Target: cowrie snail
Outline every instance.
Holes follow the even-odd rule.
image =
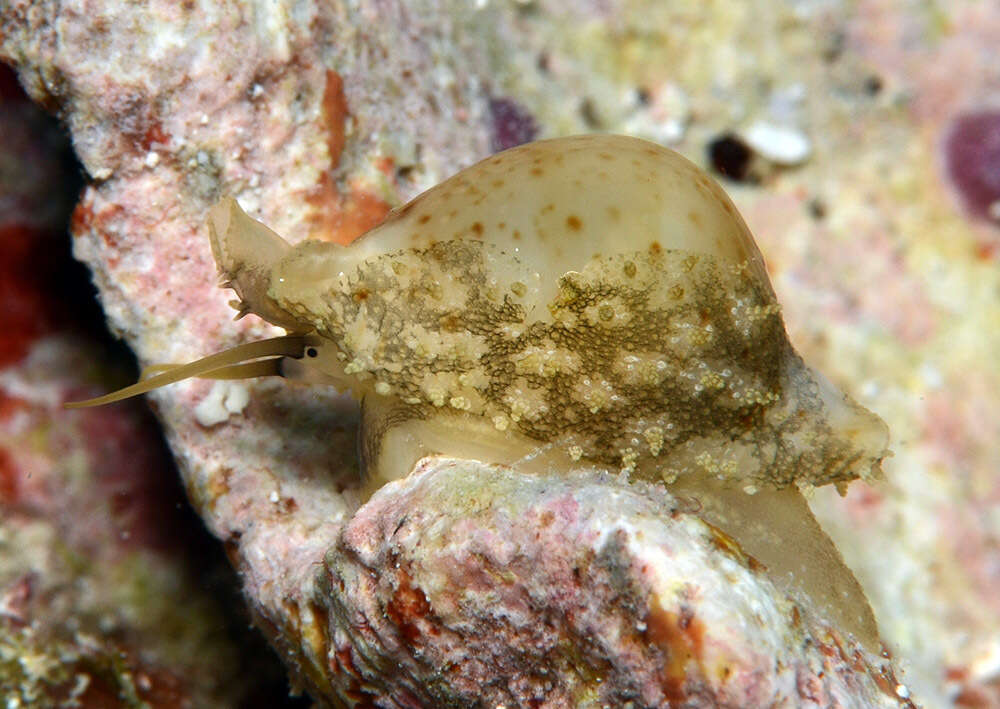
[[[549,471],[590,464],[657,481],[698,498],[708,518],[779,574],[789,553],[757,527],[783,528],[824,559],[809,586],[811,595],[853,595],[853,609],[834,598],[825,603],[831,613],[861,614],[861,621],[839,618],[862,636],[875,633],[867,603],[793,485],[820,485],[876,476],[888,442],[886,425],[805,365],[790,345],[762,258],[747,227],[724,191],[700,169],[671,150],[627,136],[590,135],[535,142],[486,158],[390,213],[386,221],[346,247],[314,240],[292,246],[226,198],[209,213],[212,250],[223,277],[239,297],[236,307],[287,329],[290,335],[241,346],[159,374],[117,393],[74,405],[104,404],[191,376],[244,377],[274,374],[332,384],[362,400],[362,460],[370,490],[409,473],[417,459],[434,453]],[[838,573],[841,587],[823,590]]]

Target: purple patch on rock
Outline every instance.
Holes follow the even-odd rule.
[[[961,115],[954,120],[945,141],[944,147],[947,172],[965,206],[974,216],[1000,223],[1000,109],[992,109]]]
[[[539,128],[532,115],[524,108],[513,100],[505,98],[490,98],[489,107],[491,122],[491,147],[495,153],[534,140],[538,133]]]

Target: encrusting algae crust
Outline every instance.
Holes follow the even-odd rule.
[[[246,345],[164,373],[116,396],[135,394],[186,376],[234,377],[273,374],[332,384],[362,400],[362,461],[369,492],[410,473],[419,458],[435,454],[553,473],[594,465],[670,484],[676,492],[697,498],[704,517],[765,565],[776,582],[805,591],[828,618],[875,649],[878,630],[862,591],[813,517],[795,485],[821,485],[877,475],[888,444],[886,425],[807,367],[790,346],[761,255],[731,201],[714,181],[682,157],[653,143],[620,136],[594,135],[537,142],[506,151],[463,171],[390,214],[384,223],[347,246],[309,240],[294,247],[243,213],[234,199],[222,200],[209,217],[213,252],[241,315],[252,312],[291,331],[287,337]]]

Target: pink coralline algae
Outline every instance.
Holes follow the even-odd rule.
[[[966,209],[976,217],[1000,223],[1000,109],[990,109],[963,114],[955,118],[946,137],[944,147],[947,171]]]

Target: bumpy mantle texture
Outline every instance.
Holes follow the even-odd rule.
[[[888,659],[866,653],[823,624],[803,599],[791,599],[696,514],[696,506],[656,485],[634,484],[597,472],[556,479],[466,460],[433,457],[362,505],[354,447],[357,413],[354,403],[328,390],[264,383],[196,382],[169,388],[150,397],[183,473],[188,495],[212,532],[226,544],[258,624],[281,653],[293,676],[315,699],[335,705],[393,706],[771,706],[895,706],[908,703]],[[218,288],[204,227],[206,210],[223,194],[235,194],[280,233],[347,241],[379,220],[396,203],[488,152],[490,97],[481,86],[491,70],[488,55],[457,40],[473,24],[488,21],[431,5],[417,20],[401,4],[379,9],[379,21],[411,26],[392,51],[435,81],[399,87],[374,51],[377,40],[361,30],[374,19],[374,6],[248,5],[192,9],[165,2],[126,7],[85,3],[11,3],[5,9],[2,56],[16,64],[31,95],[63,115],[90,181],[74,217],[75,253],[91,267],[111,326],[128,341],[143,363],[185,361],[236,342],[278,333],[254,317],[233,324],[226,294]],[[421,149],[377,141],[402,117],[412,122]]]

